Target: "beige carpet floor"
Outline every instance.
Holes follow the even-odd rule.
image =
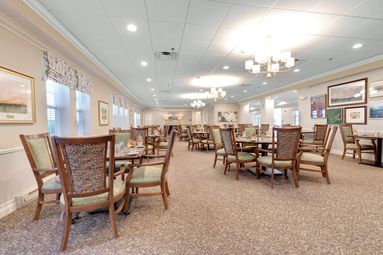
[[[83,214],[80,220],[72,226],[67,253],[72,254],[383,254],[383,169],[360,165],[355,160],[349,159],[343,161],[337,156],[331,156],[329,166],[332,184],[328,186],[320,174],[305,172],[301,175],[300,188],[295,188],[291,179],[287,180],[279,178],[274,189],[270,189],[270,180],[266,175],[259,180],[248,172],[241,174],[239,181],[235,180],[234,171],[224,176],[221,162],[213,169],[213,152],[187,152],[186,143],[177,142],[171,163],[169,175],[169,182],[171,194],[169,198],[170,210],[164,210],[161,197],[142,197],[135,202],[132,214],[128,216],[121,215],[117,217],[120,238],[113,238],[107,213]],[[0,220],[0,254],[57,254],[63,228],[59,223],[59,207],[54,205],[44,207],[39,221],[32,222],[35,201]]]

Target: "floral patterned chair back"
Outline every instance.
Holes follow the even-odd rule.
[[[235,144],[235,140],[233,128],[220,128],[220,131],[224,148],[226,154],[229,155],[236,155],[237,153]]]
[[[65,138],[55,137],[54,139],[58,153],[58,157],[60,165],[59,173],[63,183],[64,194],[65,200],[71,204],[71,199],[74,197],[80,197],[85,195],[92,196],[104,193],[113,190],[113,175],[109,175],[108,186],[106,182],[106,166],[108,147],[109,144],[109,152],[111,172],[114,172],[114,146],[115,140],[114,136],[110,135],[108,136],[81,138]]]
[[[324,140],[325,140],[328,127],[328,125],[326,124],[315,124],[314,127],[314,135],[313,140],[316,141],[324,142]]]
[[[301,134],[301,127],[290,127],[288,128],[273,128],[273,136],[272,134],[273,142],[276,138],[276,149],[274,142],[272,143],[273,159],[278,160],[296,160],[298,151]]]

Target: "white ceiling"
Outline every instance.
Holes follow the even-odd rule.
[[[383,53],[383,0],[220,0],[43,0],[39,0],[62,24],[92,52],[97,59],[140,99],[146,107],[156,107],[153,94],[157,95],[159,107],[183,107],[191,101],[180,97],[184,93],[198,92],[200,88],[194,87],[189,84],[193,77],[215,74],[228,74],[240,77],[242,85],[225,88],[228,93],[228,101],[236,101],[327,72]],[[247,35],[245,25],[250,21],[261,24],[269,17],[285,17],[303,17],[316,22],[317,27],[307,27],[300,33],[309,39],[306,43],[292,48],[292,55],[299,60],[297,65],[301,71],[297,73],[292,72],[281,73],[268,79],[263,75],[248,74],[244,69],[244,62],[249,56],[241,53],[228,43],[231,34],[236,33],[241,36],[233,37],[234,41],[240,42],[242,37]],[[159,61],[154,59],[154,51],[171,51],[172,47],[179,55],[177,61]],[[131,23],[137,24],[138,31],[134,33],[127,31],[126,26]],[[351,49],[354,43],[362,43],[363,47],[357,50]],[[305,20],[301,19],[296,26],[305,26]],[[143,60],[148,61],[148,66],[144,67],[139,64]],[[225,65],[229,65],[230,69],[225,71],[221,68]],[[153,82],[147,82],[146,78],[151,78]],[[262,81],[267,81],[268,85],[262,85]],[[284,20],[279,25],[283,27]],[[150,88],[156,88],[153,93]]]

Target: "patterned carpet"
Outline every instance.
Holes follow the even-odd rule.
[[[227,176],[223,176],[223,166],[220,161],[213,169],[213,152],[187,152],[186,143],[176,143],[169,174],[169,183],[171,194],[169,198],[170,210],[164,210],[160,197],[142,197],[135,202],[132,214],[128,216],[118,215],[117,221],[120,238],[114,239],[107,213],[82,214],[80,220],[72,226],[67,250],[67,254],[383,254],[383,169],[357,164],[355,160],[350,159],[343,161],[337,156],[331,156],[329,171],[332,183],[328,186],[320,174],[304,172],[301,177],[300,188],[296,189],[291,179],[278,178],[275,188],[270,189],[270,179],[266,176],[258,180],[248,172],[240,174],[240,179],[236,182],[233,170]],[[59,206],[49,205],[43,208],[40,221],[32,222],[35,201],[0,220],[0,254],[57,254],[62,234],[62,227],[59,223]]]

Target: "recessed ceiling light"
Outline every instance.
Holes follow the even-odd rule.
[[[221,68],[224,70],[228,70],[230,67],[226,65]]]
[[[151,82],[153,80],[151,78],[147,78],[146,80],[147,82]]]
[[[156,98],[153,100],[158,101],[158,99]]]
[[[247,90],[242,91],[245,93],[247,93]]]
[[[152,96],[156,97],[158,95],[155,94]]]
[[[155,89],[156,88],[151,88],[151,91],[154,91]]]
[[[293,90],[294,93],[297,93],[297,90]]]
[[[360,43],[355,43],[357,44],[354,44],[352,48],[355,49],[357,49],[362,47],[364,46]]]
[[[265,81],[261,83],[264,85],[267,85],[267,82]]]
[[[224,98],[225,101],[229,99],[225,98]]]
[[[141,65],[143,66],[147,66],[149,64],[145,61],[141,61]]]
[[[231,98],[234,98],[234,95],[232,95]]]
[[[300,69],[297,68],[292,71],[296,72],[300,72]]]
[[[132,24],[128,24],[127,26],[127,30],[131,32],[136,32],[137,30],[137,29],[136,25]]]
[[[203,92],[203,89],[199,89],[199,92]]]

